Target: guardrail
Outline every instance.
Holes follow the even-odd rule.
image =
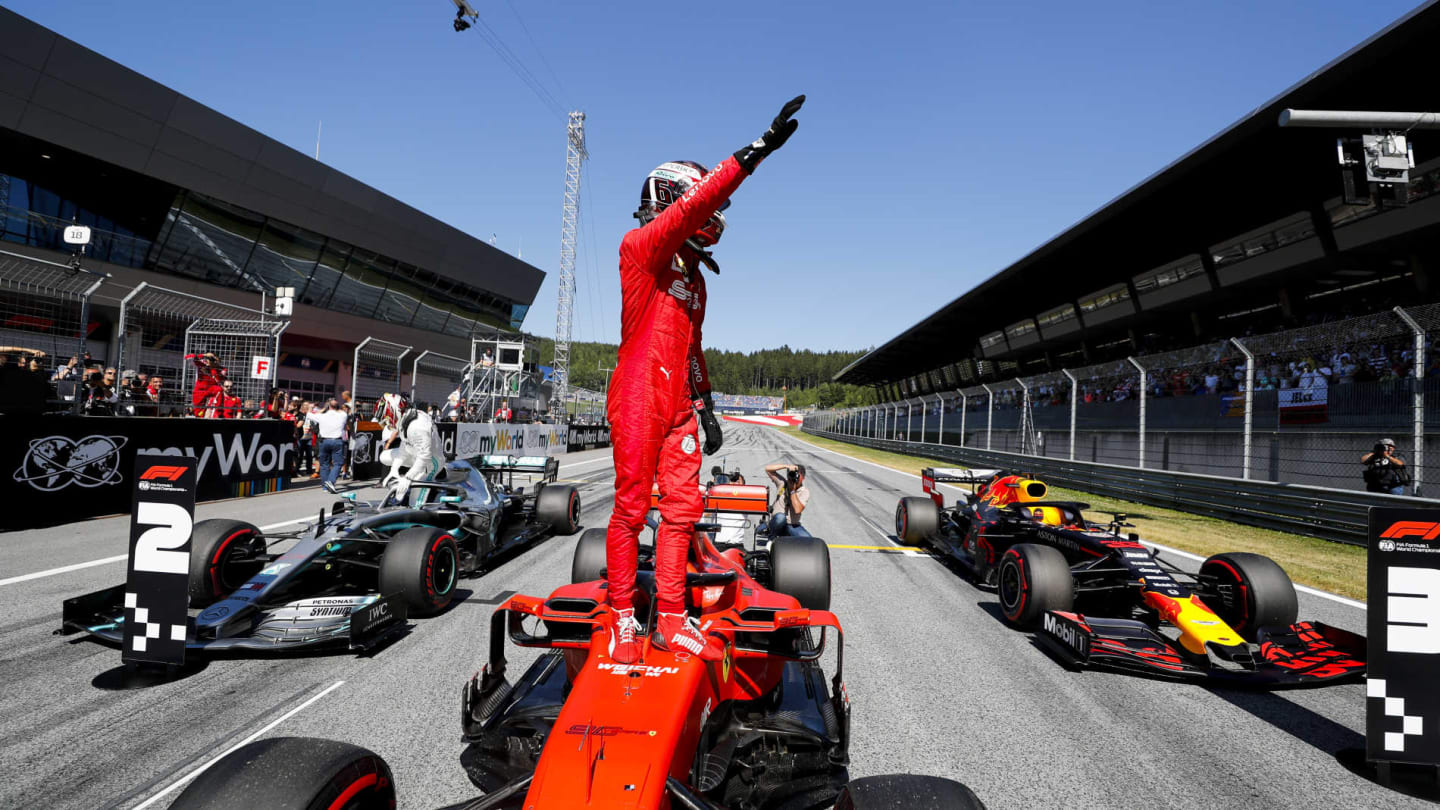
[[[1368,510],[1374,506],[1409,507],[1440,507],[1439,500],[1146,469],[1040,457],[949,445],[859,437],[807,427],[802,429],[809,434],[866,447],[929,458],[970,467],[1004,469],[1030,474],[1057,486],[1213,517],[1238,523],[1362,546],[1367,544]]]

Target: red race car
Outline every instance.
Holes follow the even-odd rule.
[[[968,788],[947,779],[902,774],[849,780],[850,705],[842,680],[843,634],[838,618],[813,603],[829,600],[828,553],[816,538],[778,538],[754,550],[714,540],[725,522],[767,515],[765,487],[711,486],[706,506],[715,521],[697,524],[689,555],[687,600],[705,631],[725,640],[723,659],[710,663],[682,651],[665,651],[646,643],[640,664],[618,664],[607,656],[609,610],[604,579],[593,579],[592,543],[583,538],[576,548],[572,582],[546,597],[514,596],[491,615],[489,662],[462,690],[462,724],[466,746],[460,762],[485,795],[461,806],[469,810],[496,808],[559,810],[586,808],[853,810],[912,807],[958,810],[984,807]],[[366,749],[328,741],[290,738],[258,741],[228,756],[197,778],[173,808],[393,808],[394,782],[382,758]],[[816,582],[803,583],[801,600],[784,591],[789,579],[816,575],[814,565],[794,574],[784,569],[791,541],[825,552],[823,595]],[[511,686],[505,652],[505,637],[520,646],[547,649]],[[828,683],[818,661],[832,639],[836,670]],[[653,565],[642,557],[639,588],[653,597]],[[778,589],[767,590],[751,573],[765,569]],[[652,598],[637,598],[637,615],[650,613]]]

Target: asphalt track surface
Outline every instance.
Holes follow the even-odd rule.
[[[993,594],[975,588],[936,558],[895,547],[890,524],[897,496],[919,493],[919,479],[803,444],[771,429],[729,424],[722,464],[759,483],[764,463],[783,458],[808,465],[812,499],[805,524],[833,545],[834,610],[846,627],[848,689],[853,702],[852,776],[911,771],[966,781],[991,808],[1068,807],[1409,807],[1429,804],[1379,787],[1339,765],[1336,753],[1363,746],[1364,686],[1348,685],[1302,692],[1250,693],[1061,668],[1024,635],[1002,624]],[[544,595],[568,580],[574,537],[551,538],[460,586],[464,599],[440,616],[414,621],[408,634],[374,654],[221,658],[182,680],[139,690],[113,691],[92,683],[120,663],[117,649],[57,635],[62,599],[121,582],[124,559],[68,570],[64,568],[125,554],[126,520],[123,516],[0,537],[0,808],[167,807],[187,775],[243,740],[266,735],[324,736],[369,746],[389,760],[405,808],[437,808],[475,796],[459,764],[459,687],[484,661],[490,611],[511,592]],[[311,515],[334,498],[307,488],[258,498],[200,505],[199,517],[240,516],[262,526]],[[610,456],[604,450],[564,456],[561,477],[580,482],[585,525],[604,526],[612,504]],[[1364,610],[1302,592],[1300,614],[1363,633]],[[510,647],[517,674],[532,657]]]

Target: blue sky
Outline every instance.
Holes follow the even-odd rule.
[[[809,95],[798,133],[734,196],[726,235],[716,251],[723,275],[711,281],[705,343],[712,348],[864,348],[884,342],[1408,11],[1414,2],[1313,0],[1154,2],[901,3],[795,0],[753,7],[722,3],[471,0],[485,21],[564,106],[586,110],[589,151],[579,260],[575,339],[616,341],[620,314],[616,252],[648,169],[670,158],[714,164],[761,133],[783,102],[801,91]],[[456,34],[449,0],[401,0],[196,2],[192,0],[4,0],[8,7],[308,154],[314,152],[317,121],[324,121],[320,159],[438,218],[534,263],[550,273],[525,324],[527,331],[553,335],[565,145],[564,121],[536,98],[474,31]]]

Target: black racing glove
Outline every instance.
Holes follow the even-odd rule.
[[[723,442],[723,436],[721,428],[715,413],[711,394],[707,392],[700,395],[695,404],[701,426],[705,434],[704,451],[705,455],[713,455],[721,449]]]
[[[747,174],[751,174],[761,161],[783,145],[798,127],[798,121],[791,118],[802,106],[806,97],[802,94],[787,102],[773,121],[769,129],[754,142],[734,153],[734,157]]]

